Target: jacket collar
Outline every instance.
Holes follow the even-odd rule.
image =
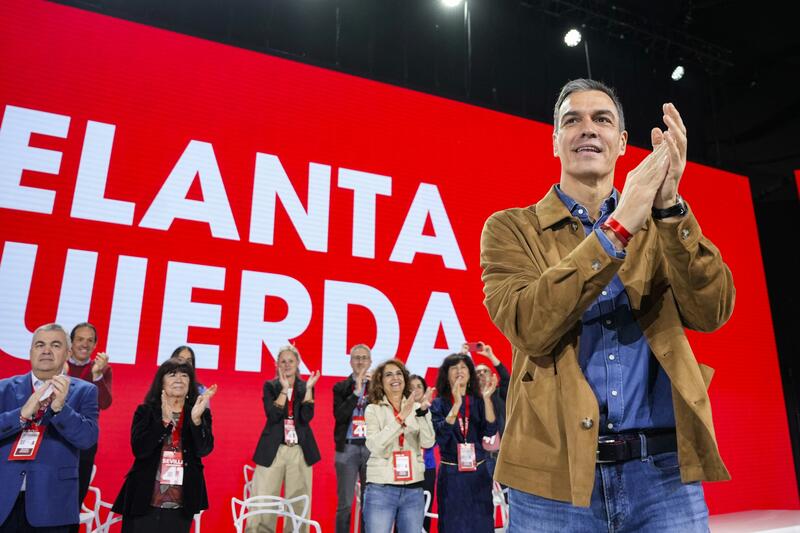
[[[557,193],[554,185],[548,192],[535,206],[535,213],[538,219],[541,230],[548,229],[566,218],[570,218],[571,214],[569,210]]]

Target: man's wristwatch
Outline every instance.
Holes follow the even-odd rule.
[[[686,204],[680,195],[677,195],[677,203],[670,207],[664,209],[660,209],[653,207],[651,213],[653,219],[660,220],[672,217],[683,217],[688,211]]]

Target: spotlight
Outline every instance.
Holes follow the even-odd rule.
[[[565,44],[570,47],[574,47],[578,45],[581,41],[582,37],[580,32],[576,29],[571,29],[565,34],[564,39]]]
[[[679,81],[684,76],[685,72],[684,66],[678,65],[673,71],[671,75],[672,80],[677,81]]]
[[[441,0],[442,4],[447,7],[455,7],[461,4],[463,0]]]

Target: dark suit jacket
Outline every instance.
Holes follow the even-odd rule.
[[[495,368],[499,376],[499,382],[496,390],[492,396],[492,400],[498,426],[498,430],[501,436],[505,430],[506,412],[506,399],[510,382],[510,375],[507,368],[500,362]]]
[[[163,426],[161,407],[141,403],[134,414],[131,432],[131,446],[135,458],[113,507],[113,511],[124,516],[144,515],[151,509],[150,504],[153,494],[156,472],[159,467],[162,448],[164,439],[170,438],[173,425]],[[191,420],[191,406],[187,404],[184,408],[184,421],[181,437],[181,441],[184,464],[183,493],[183,513],[189,517],[208,507],[208,502],[201,458],[207,455],[213,450],[214,442],[210,409],[206,409],[201,418],[201,426],[196,426]]]
[[[352,415],[357,403],[358,399],[353,390],[355,382],[352,375],[346,379],[336,383],[333,388],[333,410],[335,422],[334,431],[334,438],[336,451],[344,451],[348,428],[351,422]]]
[[[275,401],[282,388],[279,380],[275,379],[264,383],[263,390],[263,404],[267,420],[257,445],[253,458],[256,464],[267,467],[271,465],[277,453],[278,447],[284,442],[284,419],[288,417],[288,400],[282,409],[275,405]],[[293,413],[298,439],[306,462],[309,467],[320,460],[320,454],[313,433],[309,424],[314,416],[314,402],[302,403],[306,391],[306,382],[296,377],[293,389]]]
[[[21,408],[32,393],[31,372],[0,380],[0,488],[0,524],[6,520],[18,496],[24,473],[26,477],[26,516],[31,525],[38,527],[58,526],[78,523],[78,476],[79,450],[90,448],[96,444],[98,437],[98,396],[96,387],[79,379],[71,379],[66,402],[58,415],[48,408],[41,422],[46,428],[36,458],[30,461],[8,461],[8,456],[22,429],[19,419]]]

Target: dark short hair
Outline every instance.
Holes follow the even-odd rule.
[[[402,372],[404,379],[404,388],[402,394],[403,397],[408,397],[410,394],[410,374],[405,365],[397,359],[389,359],[376,367],[369,381],[369,390],[368,397],[369,403],[379,403],[385,395],[385,391],[382,384],[383,375],[387,365],[393,365],[398,367]]]
[[[171,354],[170,358],[177,358],[181,351],[188,350],[190,357],[192,367],[196,368],[196,362],[194,350],[190,346],[186,345],[181,345],[176,348]]]
[[[189,376],[189,384],[186,402],[189,406],[193,406],[198,396],[198,389],[195,377],[194,369],[191,365],[176,358],[170,358],[163,362],[159,367],[144,400],[144,403],[153,407],[161,408],[161,392],[163,388],[163,380],[164,376],[172,372],[182,372]]]
[[[70,342],[74,342],[74,340],[76,333],[79,328],[86,327],[91,329],[94,335],[95,341],[96,342],[98,338],[97,333],[96,327],[92,324],[88,322],[81,322],[73,327],[70,333]]]
[[[409,377],[409,382],[410,382],[416,379],[420,381],[422,383],[424,391],[427,391],[428,387],[426,380],[420,375],[415,374],[411,374]]]
[[[619,120],[619,131],[625,131],[625,120],[622,105],[614,89],[599,81],[582,78],[568,81],[561,89],[554,107],[554,129],[558,132],[560,119],[560,107],[569,95],[575,92],[594,91],[600,91],[607,95],[613,102],[616,108]]]
[[[469,373],[469,381],[466,388],[466,394],[477,397],[476,390],[476,384],[477,378],[473,361],[467,354],[459,353],[454,353],[445,357],[439,371],[437,378],[437,396],[447,398],[448,402],[452,393],[448,377],[449,368],[456,365],[460,362],[464,362],[468,369]]]

